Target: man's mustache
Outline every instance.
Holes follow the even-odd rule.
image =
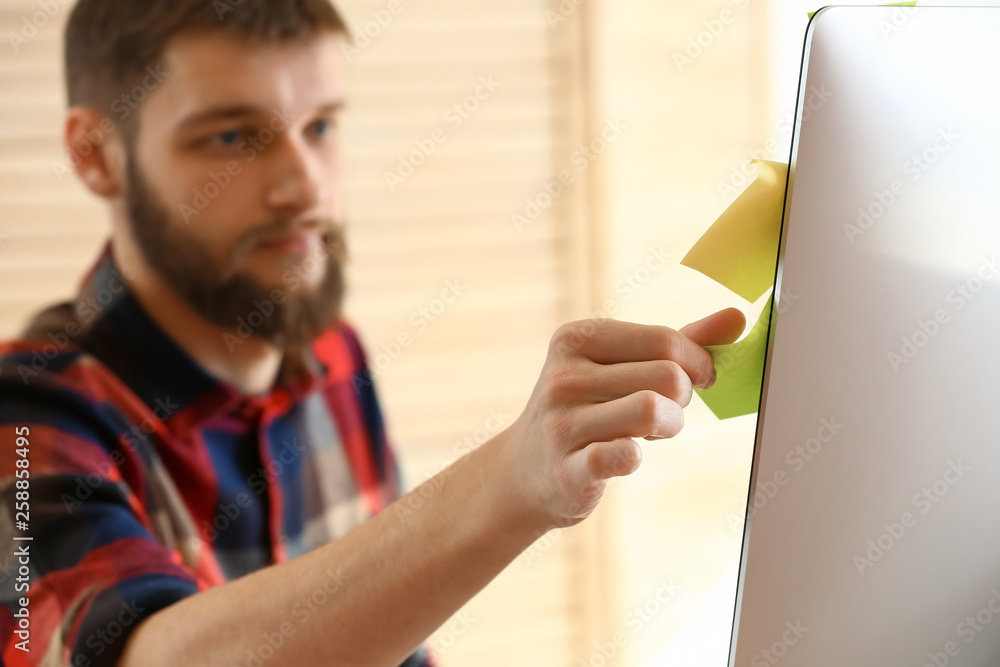
[[[259,245],[274,242],[303,231],[316,231],[320,235],[323,246],[329,254],[340,260],[346,259],[346,248],[344,236],[344,225],[331,218],[316,218],[304,221],[286,220],[253,227],[244,232],[237,241],[231,254],[229,272],[234,271],[241,265],[246,256]]]

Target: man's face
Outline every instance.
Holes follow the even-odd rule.
[[[342,264],[346,256],[342,234],[341,153],[338,136],[339,115],[343,99],[343,66],[337,36],[328,33],[309,42],[256,46],[218,31],[181,34],[170,42],[162,60],[166,78],[140,108],[140,129],[129,152],[125,203],[132,235],[143,257],[196,312],[217,325],[232,328],[259,308],[254,302],[270,301],[276,310],[253,333],[283,345],[307,342],[339,318],[343,291]]]

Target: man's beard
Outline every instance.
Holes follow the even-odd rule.
[[[221,267],[207,250],[179,232],[180,221],[174,219],[152,190],[136,162],[134,155],[129,155],[126,206],[132,232],[145,260],[190,307],[211,323],[244,334],[248,324],[253,336],[267,340],[283,348],[307,345],[328,328],[340,324],[344,292],[343,265],[346,260],[346,246],[340,226],[328,219],[309,222],[321,235],[321,245],[295,262],[289,262],[281,286],[263,287],[248,274],[239,272],[239,264],[263,240],[272,240],[289,234],[305,226],[290,219],[248,230],[235,243]],[[317,261],[325,265],[320,283],[309,288],[296,273],[304,267],[312,267]],[[197,221],[191,224],[211,224]]]

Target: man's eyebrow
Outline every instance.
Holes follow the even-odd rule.
[[[208,122],[244,118],[252,116],[263,117],[267,116],[288,118],[280,109],[269,110],[255,105],[226,105],[209,108],[191,115],[179,122],[176,127],[176,131],[182,131]],[[337,100],[323,104],[314,111],[320,115],[329,115],[346,107],[346,100]]]

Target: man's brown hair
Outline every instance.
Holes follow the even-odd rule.
[[[113,120],[120,130],[133,138],[138,114],[130,113],[145,97],[162,76],[157,69],[169,39],[182,32],[194,29],[220,30],[264,45],[287,41],[307,41],[325,31],[347,34],[345,22],[329,0],[79,0],[71,13],[65,35],[65,66],[68,106],[89,106]]]

